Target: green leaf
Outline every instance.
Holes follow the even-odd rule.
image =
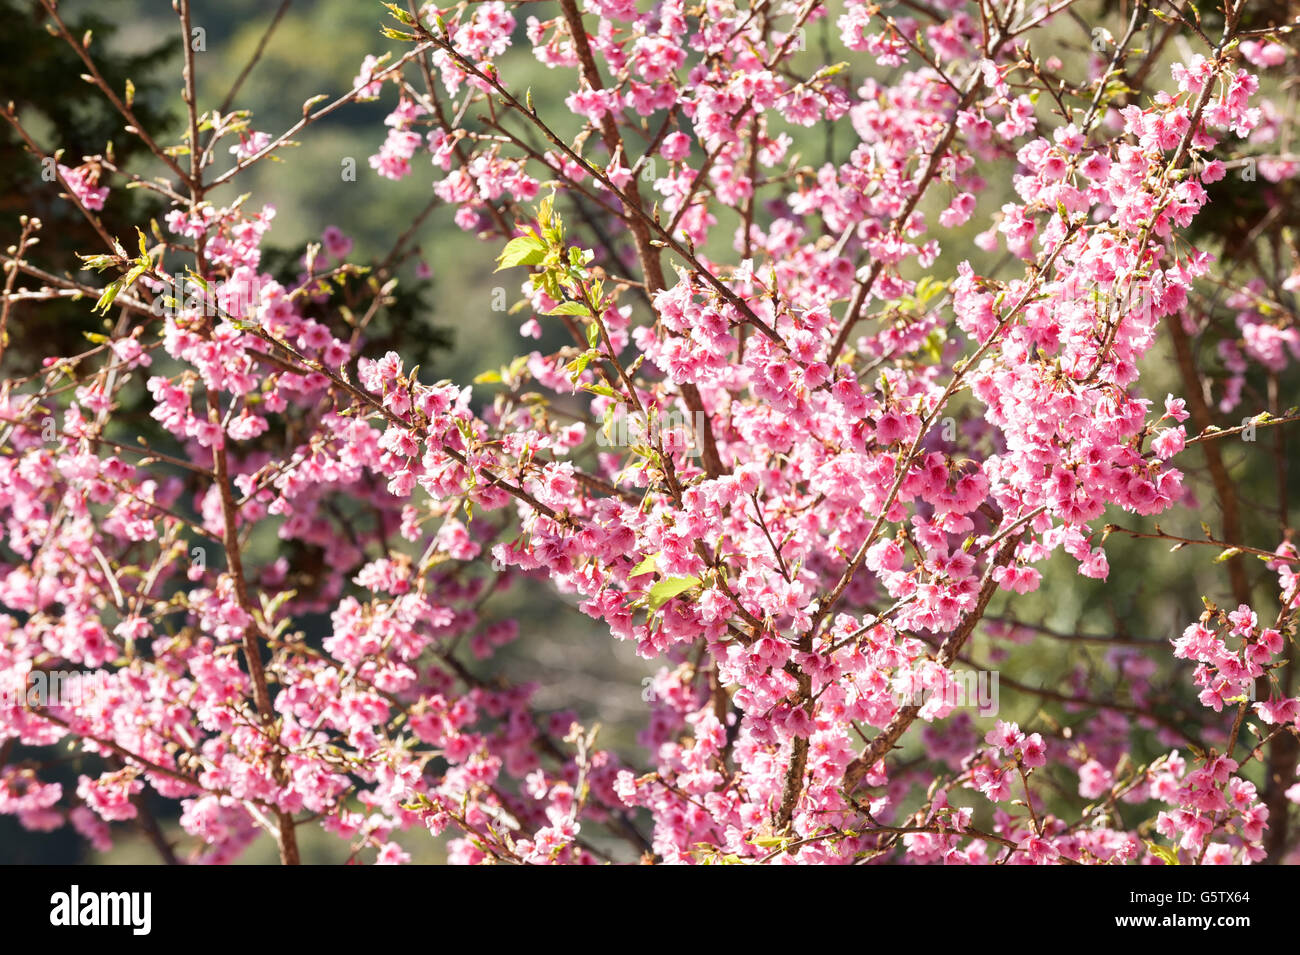
[[[262,596],[264,619],[268,621],[272,620],[287,601],[297,594],[297,590],[285,590],[280,592],[268,601],[264,594]]]
[[[405,25],[412,26],[416,23],[415,19],[405,10],[392,3],[382,3],[389,11],[391,15]]]
[[[98,254],[96,255],[80,256],[84,261],[83,270],[93,270],[100,273],[117,262],[113,256]]]
[[[499,383],[503,381],[502,374],[498,371],[493,371],[489,370],[478,375],[473,379],[473,383],[477,384],[494,383]]]
[[[510,240],[498,258],[498,264],[497,271],[520,265],[533,265],[540,264],[545,256],[545,249],[541,242],[533,235],[514,238]]]
[[[947,282],[940,280],[936,280],[926,275],[918,281],[914,292],[914,296],[918,303],[923,306],[936,296],[947,290]]]
[[[1177,851],[1169,847],[1161,846],[1150,842],[1146,842],[1147,847],[1151,853],[1155,855],[1168,865],[1181,865],[1178,856]]]
[[[101,311],[106,314],[121,289],[121,283],[118,281],[113,281],[106,286],[96,304],[92,310],[92,313]]]
[[[147,265],[134,265],[127,273],[122,281],[122,288],[130,288],[139,276],[149,269]]]
[[[521,355],[515,357],[508,368],[506,377],[513,380],[518,378],[527,367],[529,359],[529,355]]]
[[[947,338],[945,330],[941,328],[935,328],[927,337],[921,346],[921,350],[931,362],[938,363],[942,358],[943,348]]]
[[[606,407],[603,417],[602,426],[602,433],[607,438],[612,437],[612,429],[618,405],[612,402]],[[588,385],[587,388],[593,388],[597,386]]]
[[[589,317],[591,313],[587,307],[583,304],[575,301],[566,301],[561,303],[554,308],[544,313],[547,315],[565,315],[585,317]]]
[[[629,579],[644,575],[656,571],[658,554],[651,554],[641,561],[629,574]]]
[[[594,320],[587,325],[586,334],[587,342],[592,349],[598,348],[600,339],[600,329],[598,323]]]
[[[207,281],[198,273],[191,268],[187,266],[187,276],[190,281],[197,285],[205,292],[210,291]]]
[[[1226,561],[1241,554],[1242,552],[1240,548],[1231,547],[1222,551],[1215,559],[1215,563],[1221,563]]]
[[[566,365],[566,369],[570,374],[570,380],[576,383],[592,360],[598,356],[594,350],[588,350],[571,361]]]
[[[653,585],[647,592],[646,603],[652,614],[673,598],[701,584],[700,578],[693,576],[686,577],[671,577],[662,579]]]

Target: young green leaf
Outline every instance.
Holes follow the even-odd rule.
[[[498,258],[498,264],[497,271],[520,265],[533,265],[540,264],[545,256],[545,249],[539,240],[534,236],[522,236],[510,240]]]
[[[121,290],[121,284],[118,280],[108,283],[91,312],[101,312],[106,313]]]
[[[685,577],[668,577],[657,582],[647,591],[646,604],[651,613],[655,612],[671,599],[701,584],[700,578],[693,576]]]
[[[650,573],[655,572],[657,568],[657,554],[651,554],[641,561],[628,575],[630,579]]]
[[[1151,853],[1155,855],[1168,865],[1181,865],[1176,850],[1172,848],[1155,844],[1148,841],[1146,844]]]

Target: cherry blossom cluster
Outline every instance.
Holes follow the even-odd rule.
[[[1297,55],[1292,33],[1247,23],[1239,0],[1203,20],[1145,5],[1102,49],[1070,19],[1082,2],[704,4],[571,0],[526,5],[390,6],[394,53],[367,57],[338,105],[377,99],[391,109],[369,165],[379,179],[424,178],[443,222],[474,234],[518,296],[523,353],[501,370],[437,381],[367,334],[411,250],[398,227],[393,254],[367,265],[336,226],[311,245],[291,283],[264,268],[275,208],[207,194],[288,141],[188,101],[193,165],[175,165],[164,223],[85,254],[82,277],[62,279],[11,252],[4,314],[29,320],[14,288],[94,296],[111,329],[82,354],[42,357],[0,385],[1,678],[72,668],[104,676],[75,701],[0,705],[0,810],[41,831],[70,824],[100,851],[147,812],[145,790],[177,802],[189,861],[232,862],[265,832],[293,863],[301,829],[316,827],[346,843],[348,859],[400,864],[426,829],[456,863],[1247,863],[1294,854],[1300,702],[1292,679],[1300,556],[1282,529],[1261,545],[1246,539],[1217,443],[1247,429],[1285,428],[1285,385],[1299,357],[1297,251],[1227,263],[1200,236],[1235,187],[1276,205],[1298,164],[1275,148],[1296,118],[1273,92]],[[510,681],[499,650],[527,659],[532,621],[498,614],[499,595],[525,577],[547,586],[654,667],[635,750],[605,748],[594,716],[535,707],[536,683]],[[1060,569],[1116,587],[1105,546],[1117,534],[1219,560],[1221,592],[1180,594],[1191,624],[1171,641],[1057,633],[1017,612]],[[1019,722],[961,706],[964,675],[997,666]],[[1205,513],[1189,474],[1205,451],[1224,524],[1192,539],[1160,530]],[[60,166],[60,189],[92,224],[112,193],[86,172]],[[74,788],[52,779],[38,755],[70,744],[86,758]],[[519,86],[529,55],[554,74],[557,97]],[[1171,353],[1182,373],[1181,397],[1143,381]],[[1060,677],[1049,687],[1015,669],[1027,646]],[[806,39],[823,29],[845,62],[822,63]],[[645,424],[624,446],[607,438],[627,415]],[[1098,659],[1070,653],[1079,639],[1104,644]]]

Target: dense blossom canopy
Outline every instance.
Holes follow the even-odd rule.
[[[112,322],[80,355],[5,355],[0,466],[0,676],[19,684],[34,671],[79,670],[73,698],[0,704],[0,808],[34,830],[70,824],[101,849],[118,823],[142,823],[145,787],[179,803],[188,859],[231,862],[264,830],[293,862],[304,827],[323,827],[365,861],[405,862],[408,830],[444,834],[452,862],[1244,863],[1286,853],[1300,703],[1289,689],[1300,555],[1284,537],[1247,541],[1223,499],[1199,538],[1171,539],[1150,518],[1194,507],[1184,469],[1243,429],[1284,427],[1285,393],[1269,415],[1242,396],[1252,374],[1277,381],[1300,357],[1295,249],[1280,248],[1279,276],[1250,273],[1189,238],[1218,181],[1273,195],[1300,167],[1274,140],[1296,118],[1272,91],[1295,64],[1294,33],[1244,21],[1242,0],[1197,19],[1182,2],[1141,3],[1103,22],[1077,1],[875,3],[564,0],[390,9],[395,56],[369,57],[341,100],[304,106],[304,123],[363,98],[392,107],[368,167],[381,178],[431,177],[435,204],[484,241],[504,285],[521,291],[523,355],[501,371],[432,383],[401,352],[370,349],[367,322],[389,297],[405,243],[363,275],[344,232],[331,228],[287,285],[263,269],[275,208],[260,195],[227,205],[208,194],[303,134],[255,131],[256,114],[212,112],[187,85],[183,151],[132,124],[129,96],[102,89],[156,155],[160,179],[63,156],[56,184],[92,223],[122,186],[151,188],[171,207],[161,222],[86,250],[87,272],[56,276],[33,265],[41,225],[29,218],[6,257],[5,322],[39,321],[34,303],[87,293]],[[1108,579],[1107,536],[1165,538],[1189,561],[1221,553],[1222,593],[1189,597],[1177,640],[1109,646],[1122,694],[1094,694],[1082,664],[1057,686],[1004,669],[1003,694],[1038,695],[1050,712],[1023,726],[958,707],[975,645],[1065,653],[1063,636],[1016,621],[1016,600],[1040,588],[1046,560],[1062,551],[1083,578]],[[492,615],[492,597],[526,576],[545,582],[658,667],[636,753],[614,753],[578,715],[533,707],[536,686],[502,680],[491,658],[534,624]],[[1218,346],[1225,374],[1204,388],[1194,347],[1211,314],[1204,290],[1221,287],[1237,331]],[[528,48],[565,90],[546,114],[511,73]],[[1143,387],[1144,358],[1160,347],[1180,360],[1182,396]],[[48,777],[40,760],[69,746],[89,755],[74,790]],[[794,154],[811,133],[840,143],[818,166]],[[825,26],[846,60],[828,65],[810,42]],[[46,0],[53,24],[90,65],[94,57]],[[370,295],[360,308],[337,308],[343,284]],[[127,407],[144,407],[152,430],[118,420]],[[1011,183],[1006,203],[987,202],[993,177]],[[55,155],[10,112],[36,156]]]

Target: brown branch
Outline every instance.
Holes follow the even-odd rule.
[[[969,611],[959,627],[942,643],[938,655],[938,662],[945,667],[950,666],[981,618],[998,586],[992,575],[997,567],[1004,566],[1011,560],[1020,541],[1019,535],[1005,541],[985,571],[976,605]],[[890,751],[898,740],[919,715],[921,705],[910,703],[901,708],[884,728],[846,769],[844,780],[846,790],[851,794],[872,766]]]
[[[1189,337],[1183,327],[1181,315],[1171,314],[1163,320],[1168,331],[1184,386],[1187,408],[1198,431],[1204,432],[1214,424],[1205,396],[1204,386],[1196,366]],[[1241,540],[1243,535],[1236,490],[1228,474],[1217,444],[1204,441],[1202,448],[1223,518],[1223,533],[1225,538],[1234,541]],[[1238,555],[1228,558],[1228,571],[1234,598],[1238,604],[1250,603],[1250,588],[1243,562]]]

